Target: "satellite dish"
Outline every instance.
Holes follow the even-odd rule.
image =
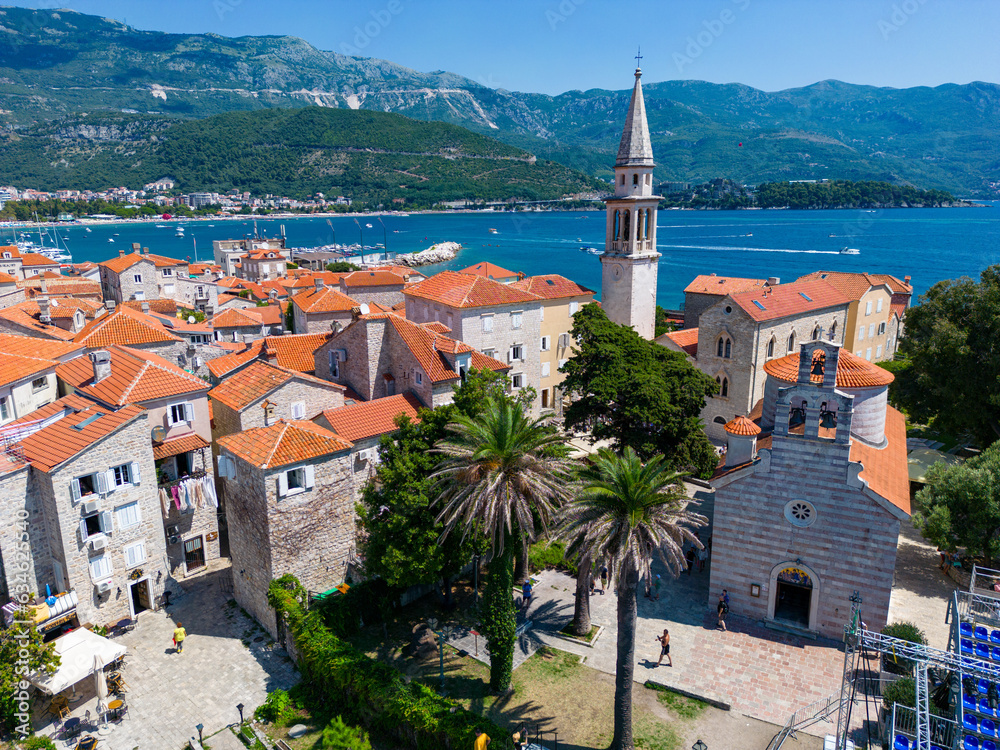
[[[188,324],[192,324],[196,323],[196,318],[192,315],[188,317]]]
[[[363,303],[359,305],[360,312],[363,316],[369,314],[370,309],[368,304]]]
[[[158,425],[153,427],[151,431],[151,438],[153,442],[162,442],[166,437],[167,433],[166,429],[162,426]]]

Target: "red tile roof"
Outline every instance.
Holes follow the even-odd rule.
[[[178,310],[178,305],[175,300],[164,298],[165,299],[142,300],[126,300],[119,305],[141,312],[144,304],[148,305],[148,311],[174,316]]]
[[[451,328],[439,321],[432,321],[430,322],[426,322],[421,325],[432,332],[445,335],[451,333]]]
[[[313,373],[315,369],[314,352],[331,338],[332,333],[321,333],[319,334],[300,334],[264,337],[265,349],[273,351],[276,355],[276,361],[279,366],[302,373]]]
[[[254,327],[259,329],[263,324],[261,315],[254,309],[227,308],[214,316],[211,321],[214,328],[247,327]]]
[[[262,323],[266,326],[279,326],[283,325],[285,312],[289,303],[286,301],[279,301],[279,302],[260,307],[254,309],[253,312],[261,316]]]
[[[413,423],[419,422],[418,412],[423,406],[417,397],[411,392],[323,411],[322,415],[335,433],[343,438],[352,442],[396,431],[395,418],[401,414],[408,416]]]
[[[116,257],[99,263],[98,265],[103,266],[115,273],[119,274],[130,268],[136,264],[147,259],[139,253],[134,252],[125,255]]]
[[[28,252],[29,253],[21,253],[22,266],[45,267],[59,268],[60,263],[41,254]]]
[[[155,460],[158,460],[190,451],[201,449],[208,448],[212,445],[197,434],[191,434],[175,438],[159,443],[153,443],[153,455]]]
[[[40,471],[50,472],[64,462],[146,413],[142,407],[130,405],[115,411],[78,396],[70,395],[49,404],[4,427],[4,433],[12,435],[14,425],[27,429],[31,422],[47,419],[65,411],[66,416],[19,441],[25,459]]]
[[[852,438],[850,454],[850,461],[862,463],[864,469],[859,476],[868,482],[869,488],[908,515],[911,513],[908,466],[907,461],[905,417],[890,405],[886,409],[885,434],[888,443],[882,450],[871,446]]]
[[[851,300],[848,296],[825,281],[820,279],[805,281],[799,281],[758,290],[737,293],[729,295],[733,302],[746,312],[752,319],[758,322],[773,320],[848,304]]]
[[[698,348],[698,328],[690,328],[666,333],[665,336],[669,339],[686,354],[692,357],[696,357]]]
[[[747,417],[740,415],[731,420],[724,426],[724,430],[728,433],[739,436],[752,436],[761,433],[761,428]]]
[[[24,303],[0,310],[0,317],[22,328],[33,331],[45,337],[67,341],[74,340],[75,334],[52,324],[41,323],[38,319],[37,305],[35,305],[35,315],[31,314],[22,307]]]
[[[865,388],[887,386],[894,381],[894,375],[887,370],[857,356],[842,347],[839,352],[836,382],[836,387],[851,388]],[[800,352],[795,352],[784,357],[766,362],[763,369],[770,376],[788,383],[796,383],[798,378],[800,357]],[[817,384],[822,383],[823,375],[816,374],[810,376],[810,381]],[[815,350],[814,361],[821,351]]]
[[[713,274],[708,275],[699,275],[684,289],[684,293],[695,293],[722,296],[748,291],[763,287],[768,283],[765,279],[758,279],[717,276]]]
[[[405,295],[434,301],[451,307],[462,308],[471,308],[532,302],[539,299],[536,295],[484,277],[448,271],[444,271],[416,284],[406,287],[403,291]]]
[[[359,271],[343,275],[340,280],[341,284],[347,287],[392,286],[401,286],[405,283],[403,277],[396,273],[386,270],[379,271],[371,270]]]
[[[133,403],[141,403],[183,394],[208,390],[208,384],[200,378],[187,372],[152,352],[111,345],[106,350],[111,358],[111,375],[95,383],[93,363],[89,357],[78,357],[58,366],[56,370],[58,377],[80,392],[105,403],[117,406]]]
[[[320,426],[308,421],[290,421],[280,420],[273,425],[261,428],[254,428],[219,438],[217,442],[224,449],[257,467],[267,469],[304,462],[350,450],[352,444]]]
[[[494,280],[518,278],[519,274],[516,272],[510,271],[490,262],[482,262],[460,270],[458,273],[480,276]]]
[[[854,300],[858,300],[873,287],[888,286],[891,293],[910,293],[912,288],[895,277],[888,274],[881,274],[817,271],[801,277],[797,281],[804,281],[821,279],[826,281]]]
[[[339,312],[347,312],[360,305],[358,301],[330,287],[324,287],[320,289],[314,289],[296,294],[291,298],[291,302],[305,313],[309,314]]]
[[[292,371],[261,361],[254,361],[236,375],[225,380],[210,390],[208,396],[238,411],[253,403],[294,378]]]
[[[450,365],[443,354],[471,353],[470,365],[477,369],[490,369],[496,371],[504,371],[509,369],[508,365],[493,358],[485,356],[464,343],[435,333],[422,326],[391,313],[380,313],[365,317],[382,317],[390,323],[416,359],[430,380],[435,383],[456,380],[461,377]]]
[[[55,368],[57,364],[54,360],[3,353],[0,357],[0,386],[6,386]]]
[[[141,344],[179,341],[179,337],[170,332],[157,320],[151,316],[127,307],[117,307],[113,313],[101,317],[89,323],[73,337],[73,340],[90,348],[99,348],[114,345],[133,346]]]
[[[34,357],[45,359],[57,360],[75,353],[82,353],[85,347],[77,343],[31,337],[5,333],[0,333],[0,355],[16,355]]]
[[[898,295],[894,294],[891,298],[890,305],[890,313],[895,315],[901,320],[905,315],[910,299],[909,295]]]
[[[511,286],[546,299],[555,299],[571,297],[593,295],[593,291],[559,275],[551,274],[527,277],[511,284]]]

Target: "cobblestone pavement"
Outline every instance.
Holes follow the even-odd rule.
[[[128,688],[125,698],[129,709],[124,719],[110,724],[110,730],[99,731],[102,750],[180,750],[192,736],[197,737],[196,725],[202,723],[205,738],[239,719],[236,704],[244,703],[244,715],[249,716],[271,690],[293,686],[298,674],[282,649],[268,647],[268,641],[254,625],[238,608],[226,606],[229,596],[221,591],[220,581],[230,574],[229,566],[180,582],[183,595],[173,597],[169,611],[142,612],[135,630],[115,640],[129,647],[124,675]],[[72,715],[83,717],[89,709],[93,722],[96,718],[96,699],[92,678],[79,684],[82,701],[71,706]],[[182,654],[176,654],[170,639],[177,621],[182,622],[188,634]]]
[[[929,645],[942,649],[947,648],[950,625],[946,622],[952,594],[958,585],[939,569],[939,556],[934,547],[926,542],[909,521],[903,521],[898,549],[894,585],[889,608],[889,622],[909,621],[918,625],[928,636]]]

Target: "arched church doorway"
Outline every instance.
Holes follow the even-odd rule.
[[[812,571],[797,563],[787,563],[777,567],[774,573],[773,585],[772,618],[801,628],[812,629],[812,623],[815,616],[815,606],[818,593],[816,580]]]

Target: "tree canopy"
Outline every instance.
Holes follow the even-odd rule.
[[[716,392],[718,387],[714,380],[690,364],[683,355],[642,338],[631,328],[612,323],[598,305],[586,305],[575,315],[573,331],[578,349],[561,370],[567,375],[562,388],[577,397],[564,413],[567,429],[590,427],[594,440],[610,439],[618,452],[629,446],[645,460],[662,453],[674,469],[693,473],[704,477],[710,475],[717,462],[716,455],[703,430],[700,415],[706,397]]]
[[[907,310],[905,337],[901,341],[901,352],[911,364],[898,372],[893,397],[908,413],[912,421],[923,422],[933,420],[937,427],[955,433],[969,433],[983,448],[1000,438],[1000,264],[985,269],[978,283],[967,277],[938,282],[921,299],[921,304]]]
[[[979,456],[958,465],[936,464],[928,470],[928,484],[916,495],[913,522],[926,539],[941,548],[951,550],[963,546],[972,557],[982,555],[991,561],[1000,558],[1000,442],[996,442]]]
[[[61,660],[52,643],[44,643],[42,635],[30,624],[16,621],[11,627],[3,629],[0,633],[0,689],[3,697],[0,703],[0,715],[4,729],[9,733],[23,734],[30,731],[30,721],[25,722],[19,714],[19,702],[18,693],[28,690],[26,675],[42,669],[52,674],[59,665]]]

